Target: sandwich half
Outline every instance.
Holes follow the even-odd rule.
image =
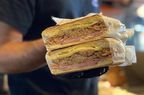
[[[119,55],[120,55],[125,52],[125,50],[121,43],[121,41],[111,38],[104,38],[106,39],[95,40],[97,41],[92,41],[76,45],[65,48],[55,50],[51,51],[50,51],[46,54],[46,58],[51,72],[52,74],[56,75],[75,72],[81,71],[88,70],[92,69],[106,66],[113,65],[113,57],[118,54]],[[115,46],[115,50],[112,49],[109,42],[110,42]],[[122,63],[126,60],[120,60],[122,61],[118,61],[117,65]],[[53,63],[49,63],[49,60],[53,61],[51,62]],[[117,56],[117,59],[119,59],[119,57],[121,56]]]
[[[107,35],[118,32],[121,30],[122,24],[120,21],[115,19],[104,16],[99,14],[94,14],[96,15],[87,16],[80,19],[79,19],[60,25],[53,26],[46,29],[42,32],[42,36],[47,49],[49,50],[53,50],[70,46],[82,43],[91,41],[100,39],[107,36]]]

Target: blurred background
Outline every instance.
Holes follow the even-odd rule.
[[[135,45],[137,58],[137,63],[130,66],[124,67],[118,67],[110,68],[110,70],[104,75],[100,77],[99,86],[99,95],[144,95],[144,54],[144,0],[102,0],[100,1],[101,5],[101,12],[105,15],[116,18],[123,22],[128,28],[133,28],[135,31],[135,33],[133,37],[129,39],[128,38],[127,44],[130,45]]]
[[[131,45],[135,45],[137,58],[137,63],[130,66],[124,67],[116,67],[110,68],[110,69],[107,73],[100,77],[99,82],[99,95],[144,95],[144,52],[144,0],[99,0],[100,2],[100,6],[101,12],[105,15],[116,18],[120,20],[129,28],[134,28],[135,32],[134,36],[127,41],[127,44]],[[6,95],[8,91],[7,78],[7,76],[3,74],[0,74],[0,95]]]

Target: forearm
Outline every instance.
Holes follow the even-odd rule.
[[[0,47],[0,72],[7,73],[15,73],[28,72],[39,68],[45,65],[46,65],[45,62],[45,48],[43,44],[42,40],[34,40],[36,41],[24,42],[14,42],[8,43]]]

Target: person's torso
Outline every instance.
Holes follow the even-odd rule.
[[[95,81],[97,80],[89,79],[82,79],[72,80],[60,78],[53,77],[50,73],[50,72],[47,66],[38,70],[32,72],[19,74],[15,74],[9,75],[9,82],[11,93],[13,95],[79,95],[87,95],[86,92],[89,93],[93,93],[94,90],[89,86],[96,85],[91,83],[92,82],[91,80]],[[46,28],[55,25],[55,22],[50,18],[53,16],[63,18],[74,18],[87,15],[89,13],[94,12],[98,12],[98,8],[96,7],[94,3],[97,3],[96,0],[37,0],[36,6],[35,9],[36,9],[33,22],[31,26],[26,35],[24,35],[24,39],[25,41],[34,40],[40,38],[41,38],[41,32]],[[88,91],[88,88],[91,89],[91,92]],[[91,95],[93,94],[88,94]]]

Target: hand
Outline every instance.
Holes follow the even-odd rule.
[[[78,72],[71,73],[63,75],[60,75],[56,77],[61,77],[70,79],[83,78],[87,78],[96,77],[100,76],[108,71],[109,68],[107,67],[100,67],[102,68],[98,68],[90,70]]]

